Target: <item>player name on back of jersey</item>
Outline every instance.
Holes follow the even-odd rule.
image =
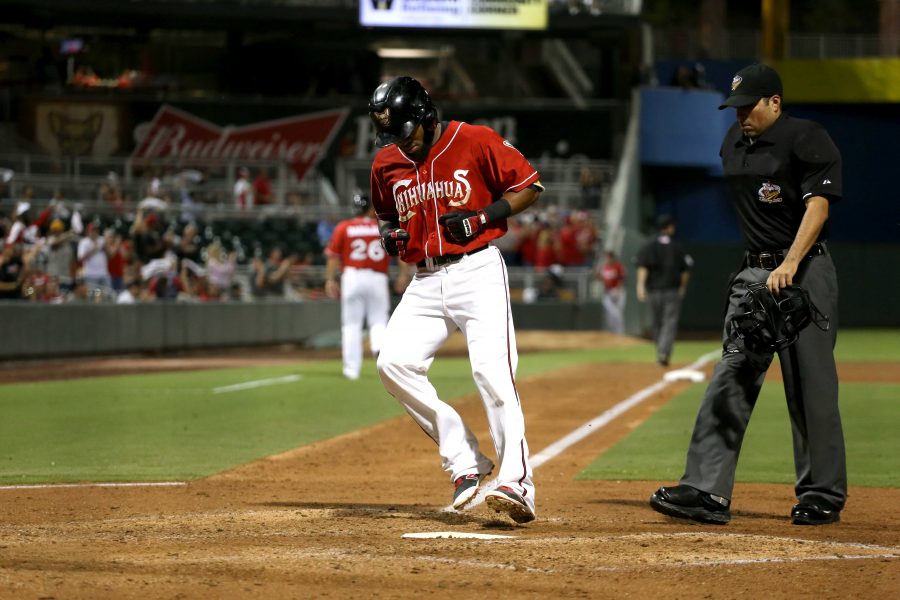
[[[370,224],[359,224],[349,225],[347,229],[347,236],[353,237],[380,236],[380,232],[376,223],[372,223]]]

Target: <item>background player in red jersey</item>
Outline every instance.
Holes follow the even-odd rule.
[[[381,221],[383,242],[388,252],[419,268],[390,320],[377,366],[387,391],[397,398],[423,430],[437,443],[443,466],[456,486],[451,507],[458,509],[475,504],[481,480],[493,470],[494,464],[480,451],[478,441],[456,411],[440,399],[426,375],[437,350],[457,328],[466,336],[474,380],[483,400],[499,464],[495,485],[483,496],[488,506],[522,524],[535,519],[535,495],[522,410],[515,383],[517,356],[506,267],[499,250],[489,243],[506,232],[506,218],[530,207],[543,190],[538,173],[512,144],[490,129],[457,121],[441,122],[425,89],[414,78],[400,77],[381,84],[370,97],[369,112],[377,131],[377,144],[383,148],[374,159],[371,176],[372,200]]]
[[[336,227],[325,251],[327,257],[326,270],[326,294],[333,298],[341,297],[342,345],[343,373],[346,378],[354,380],[359,378],[363,359],[363,334],[364,324],[368,324],[370,349],[374,357],[378,355],[389,315],[390,301],[388,273],[390,258],[383,247],[374,209],[368,197],[363,195],[353,197],[359,215],[340,222]],[[401,269],[398,285],[405,279],[405,269]]]

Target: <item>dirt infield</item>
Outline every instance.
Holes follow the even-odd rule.
[[[723,527],[679,523],[650,511],[646,500],[659,482],[578,481],[573,478],[595,458],[683,388],[681,383],[672,385],[535,470],[539,520],[522,527],[494,515],[483,505],[462,513],[444,512],[452,491],[430,440],[406,417],[259,461],[181,486],[146,488],[77,487],[0,490],[0,598],[238,598],[455,597],[461,594],[494,597],[679,598],[894,598],[900,585],[900,490],[853,488],[841,525],[818,528],[792,527],[787,516],[794,499],[789,485],[737,485],[732,523]],[[532,453],[540,451],[621,400],[659,380],[662,372],[657,366],[625,364],[575,367],[519,381]],[[247,358],[228,356],[178,359],[119,359],[118,369],[148,369],[221,367]],[[627,343],[622,338],[522,335],[519,347]],[[900,381],[898,365],[841,366],[842,379]],[[480,400],[470,396],[456,405],[483,444],[490,445]],[[503,539],[406,539],[404,533],[447,532],[508,535]],[[108,360],[68,361],[72,375],[117,372]],[[308,354],[272,352],[266,356],[254,352],[253,362],[300,361]]]

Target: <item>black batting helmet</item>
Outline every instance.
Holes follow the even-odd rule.
[[[356,194],[353,198],[353,204],[359,214],[365,213],[371,205],[370,198],[366,195],[360,194]]]
[[[418,125],[422,124],[427,131],[433,131],[437,122],[437,111],[424,87],[416,80],[406,75],[385,82],[378,86],[370,98],[368,105],[368,111],[377,131],[376,144],[381,147],[400,142],[414,133]]]

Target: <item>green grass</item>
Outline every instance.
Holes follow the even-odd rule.
[[[361,379],[351,383],[340,376],[340,361],[326,360],[288,366],[131,375],[48,382],[0,385],[0,484],[96,481],[182,480],[202,477],[253,460],[384,421],[404,414],[400,405],[384,391],[369,359]],[[652,363],[655,356],[651,343],[625,348],[520,354],[519,377],[523,378],[578,364],[639,362]],[[842,332],[837,350],[842,360],[895,360],[899,348],[897,332],[852,332]],[[438,357],[429,375],[442,398],[453,399],[475,392],[467,358]],[[682,430],[655,441],[657,464],[661,456],[680,462],[673,449],[685,444],[694,417],[672,419]],[[214,387],[287,375],[302,375],[301,381],[214,395]],[[688,363],[719,346],[714,341],[678,341],[673,359],[678,363]],[[680,474],[681,465],[663,470],[667,479]],[[696,390],[693,402],[703,392]],[[757,426],[758,414],[750,428]]]
[[[835,350],[836,360],[840,362],[900,362],[900,329],[888,330],[882,329],[858,330],[839,330]]]
[[[336,363],[313,363],[295,367],[240,369],[82,379],[60,382],[3,385],[0,409],[5,416],[0,423],[0,482],[15,482],[186,479],[207,475],[257,458],[375,423],[402,412],[398,404],[382,391],[374,373],[354,383],[341,378]],[[214,395],[214,387],[298,373],[304,378],[298,382]]]
[[[840,403],[847,450],[849,484],[860,486],[900,487],[900,406],[900,384],[847,383],[841,385]],[[582,479],[625,479],[676,482],[683,473],[685,458],[697,409],[705,388],[698,383],[689,388],[657,412],[642,426],[602,455],[578,476]],[[782,385],[778,382],[764,385],[745,437],[736,475],[738,482],[794,483],[794,472],[790,425]]]

